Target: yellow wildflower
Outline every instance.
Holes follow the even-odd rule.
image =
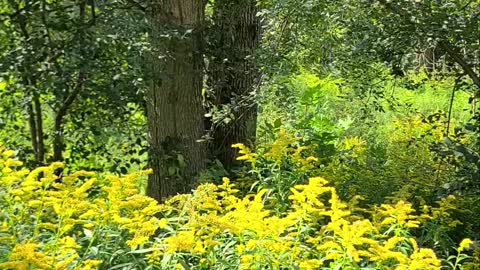
[[[145,236],[140,236],[138,237],[134,237],[133,239],[129,240],[127,240],[127,245],[133,250],[137,249],[140,246],[148,242],[149,240],[149,238]]]
[[[14,156],[15,152],[16,151],[11,150],[7,150],[3,152],[2,155],[3,158],[6,159]]]
[[[0,228],[0,232],[7,232],[9,229],[8,223],[5,221],[3,221],[1,226]]]
[[[436,270],[440,269],[441,263],[441,262],[436,256],[433,251],[434,250],[421,248],[421,249],[416,250],[411,256],[411,261],[409,264],[409,270]]]
[[[239,144],[234,144],[233,143],[232,148],[238,148],[239,150],[239,154],[243,155],[238,157],[237,156],[237,160],[242,161],[240,160],[244,160],[253,164],[254,163],[256,162],[257,154],[251,152],[249,148],[244,145],[245,144],[237,143]]]
[[[311,260],[304,261],[299,264],[299,268],[301,269],[308,270],[314,270],[318,269],[322,266],[322,262],[320,260],[314,259],[309,259]]]
[[[28,270],[29,268],[29,263],[25,261],[12,261],[8,262],[0,263],[0,269],[7,269],[24,270]]]
[[[245,245],[241,244],[237,246],[236,249],[238,254],[241,255],[245,252],[246,248]]]
[[[28,243],[26,244],[18,245],[14,248],[10,257],[10,262],[18,262],[22,265],[29,265],[35,268],[48,270],[53,268],[51,264],[52,258],[43,253],[37,251],[39,245],[32,243]]]
[[[158,223],[158,227],[161,229],[163,229],[167,227],[168,225],[168,220],[164,218],[162,218]]]
[[[68,236],[61,239],[60,239],[59,243],[63,248],[67,248],[77,249],[81,247],[76,243],[75,239],[69,236]]]
[[[157,264],[161,262],[163,256],[163,252],[161,248],[156,244],[155,243],[153,251],[151,253],[147,254],[147,258],[149,263],[152,264]]]
[[[265,157],[268,157],[273,159],[274,161],[279,162],[285,157],[287,156],[287,152],[289,152],[289,146],[298,141],[298,138],[296,138],[292,135],[287,132],[285,128],[281,128],[279,132],[278,138],[276,140],[271,146],[270,148],[265,155]]]
[[[167,253],[172,254],[179,251],[183,251],[188,252],[192,250],[196,245],[195,236],[195,232],[192,230],[188,231],[184,231],[180,232],[176,235],[166,239],[164,244],[167,244]]]
[[[403,201],[399,201],[398,203],[392,206],[390,205],[381,205],[379,212],[380,216],[384,217],[383,222],[382,220],[381,225],[396,225],[407,228],[417,228],[420,223],[415,219],[419,218],[415,215],[411,214],[416,211],[412,207],[412,205]]]
[[[98,269],[102,262],[101,260],[87,260],[83,262],[82,263],[81,265],[76,267],[75,269],[78,270],[93,270]]]
[[[460,244],[458,250],[458,252],[462,252],[462,251],[467,249],[471,247],[473,245],[473,241],[471,239],[465,238],[467,239],[463,239]]]

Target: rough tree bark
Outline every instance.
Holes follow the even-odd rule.
[[[149,178],[147,194],[159,201],[173,195],[190,191],[194,184],[196,174],[205,168],[206,146],[198,141],[204,134],[204,115],[202,103],[203,67],[203,56],[201,51],[205,0],[154,0],[151,12],[153,53],[151,61],[152,72],[150,75],[152,84],[147,95],[147,105],[150,151],[150,166],[154,172]]]
[[[213,91],[213,100],[214,106],[221,107],[225,105],[229,106],[232,112],[230,121],[225,121],[218,123],[213,123],[211,128],[213,140],[210,145],[210,150],[213,156],[221,161],[228,170],[236,165],[236,151],[230,147],[235,143],[242,143],[251,147],[255,145],[257,108],[255,101],[255,93],[259,75],[254,56],[259,43],[260,35],[260,24],[257,15],[258,11],[255,0],[216,0],[214,4],[214,25],[212,29],[212,37],[208,84]]]

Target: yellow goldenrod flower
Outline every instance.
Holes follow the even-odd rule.
[[[237,143],[239,144],[234,144],[233,143],[232,148],[238,148],[239,150],[239,154],[243,155],[238,157],[237,156],[237,160],[241,161],[243,160],[249,162],[253,164],[256,162],[257,154],[252,153],[249,148],[244,145],[245,144]]]
[[[8,223],[5,221],[3,221],[1,226],[0,228],[0,232],[7,232],[9,229]]]
[[[462,252],[462,251],[467,249],[471,247],[473,245],[473,241],[471,239],[465,238],[467,239],[463,239],[460,244],[458,250],[458,252]]]
[[[194,237],[195,232],[192,230],[188,231],[184,231],[180,232],[176,235],[166,239],[164,243],[168,245],[167,246],[166,252],[170,254],[180,251],[188,252],[193,250],[195,248],[196,244],[195,235]]]
[[[148,242],[149,238],[145,236],[140,236],[138,237],[134,237],[133,239],[129,240],[127,240],[127,245],[133,250],[137,249],[138,247],[143,245]]]
[[[5,151],[4,151],[1,153],[3,158],[6,159],[13,157],[15,153],[15,151],[11,150],[7,150]]]
[[[161,229],[163,229],[167,227],[168,225],[168,220],[164,218],[163,218],[159,220],[158,227]]]
[[[81,265],[76,267],[75,269],[78,270],[94,270],[98,269],[102,262],[101,260],[87,260],[83,262],[82,263]]]

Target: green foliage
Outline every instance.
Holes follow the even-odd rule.
[[[460,0],[438,1],[332,1],[258,0],[264,27],[261,48],[255,58],[262,73],[261,89],[233,99],[237,104],[214,107],[207,115],[214,124],[226,124],[241,117],[242,106],[258,103],[257,141],[249,148],[241,144],[234,145],[244,166],[235,171],[228,171],[217,161],[200,178],[201,185],[191,194],[179,195],[160,205],[144,196],[146,174],[115,177],[146,168],[148,150],[144,94],[150,74],[144,60],[151,51],[145,13],[150,7],[140,1],[120,0],[88,1],[0,0],[0,138],[32,172],[22,168],[10,151],[4,152],[0,164],[0,268],[93,269],[335,269],[429,269],[420,260],[428,261],[438,270],[439,256],[445,269],[476,269],[480,266],[478,243],[463,238],[480,239],[480,113],[477,105],[479,81],[478,1]],[[159,161],[171,179],[178,177],[189,164],[180,153],[173,151]],[[39,163],[53,162],[56,139],[60,139],[64,167],[59,162],[38,169]],[[208,51],[224,44],[217,33],[210,33],[205,42]],[[45,158],[38,161],[39,132],[45,144]],[[205,10],[210,20],[216,15],[214,0]],[[204,104],[217,99],[205,90]],[[384,259],[375,257],[379,250],[392,256]],[[345,234],[370,228],[361,235]],[[225,175],[234,176],[234,185],[230,184]]]
[[[243,170],[237,173],[239,176],[239,187],[245,192],[253,190],[259,191],[267,188],[275,199],[271,201],[275,206],[278,211],[285,210],[288,205],[288,198],[292,186],[304,183],[316,172],[312,170],[315,164],[319,164],[319,159],[312,156],[312,152],[301,140],[288,133],[285,129],[281,129],[277,138],[272,144],[261,147],[254,153],[244,145],[240,144],[233,145],[234,148],[238,148],[240,155],[236,160],[243,160],[248,163]]]
[[[0,80],[2,84],[0,92],[1,120],[2,130],[0,140],[14,148],[32,164],[41,163],[55,159],[73,158],[81,163],[89,159],[93,162],[92,157],[86,158],[92,151],[106,153],[105,144],[118,143],[118,139],[104,138],[113,133],[120,133],[130,132],[124,123],[132,118],[138,118],[137,114],[143,110],[143,65],[139,64],[139,60],[148,48],[146,40],[144,21],[135,19],[142,16],[132,8],[124,9],[126,3],[119,1],[38,1],[1,1],[0,10],[0,37],[2,41],[0,47]],[[139,138],[144,141],[144,132],[139,136],[137,127],[133,141]],[[40,152],[44,152],[45,157],[37,156]],[[58,155],[65,151],[67,156]]]
[[[466,129],[471,122],[472,108],[468,101],[470,97],[470,85],[466,84],[456,91],[452,104],[452,94],[456,84],[451,77],[428,77],[426,73],[412,73],[403,78],[388,76],[390,80],[382,81],[376,86],[376,93],[362,94],[357,92],[355,83],[330,77],[321,78],[311,73],[304,72],[290,79],[282,79],[266,90],[260,122],[260,137],[265,145],[260,144],[256,152],[258,161],[252,170],[260,172],[256,179],[261,179],[259,185],[274,189],[283,185],[277,182],[269,183],[270,178],[263,176],[272,174],[283,180],[296,179],[298,184],[309,177],[299,172],[298,168],[290,164],[277,171],[268,168],[263,161],[265,151],[277,144],[271,140],[276,137],[275,131],[281,130],[281,126],[287,128],[291,134],[297,134],[296,141],[307,147],[310,154],[318,160],[310,170],[329,179],[336,186],[340,196],[348,200],[360,196],[364,205],[378,204],[387,201],[406,200],[414,202],[418,206],[426,204],[431,205],[451,195],[457,196],[451,220],[445,220],[429,228],[425,240],[433,245],[439,245],[446,249],[451,246],[451,239],[477,235],[478,207],[473,207],[478,195],[476,169],[466,173],[466,167],[477,168],[476,134]],[[293,153],[295,148],[284,152]],[[286,143],[286,148],[295,147]],[[289,197],[287,190],[283,197]],[[461,224],[452,220],[462,220]],[[323,138],[318,141],[311,138]]]

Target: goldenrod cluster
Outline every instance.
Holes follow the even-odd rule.
[[[47,167],[41,167],[30,171],[21,167],[23,163],[13,158],[14,151],[6,151],[0,148],[0,247],[0,269],[96,269],[103,263],[94,255],[100,251],[96,245],[125,237],[125,244],[134,249],[148,242],[162,223],[154,215],[161,210],[156,201],[140,194],[136,182],[141,175],[149,172],[143,172],[123,177],[110,176],[102,180],[94,173],[82,171],[59,178],[54,171],[64,168],[62,163],[54,163]],[[124,248],[120,244],[117,248]]]
[[[251,149],[240,143],[232,145],[233,148],[239,149],[239,153],[240,155],[237,160],[249,162],[254,167],[259,158],[272,162],[278,167],[284,166],[290,162],[300,170],[305,171],[313,168],[313,164],[319,160],[315,157],[306,154],[308,147],[299,145],[299,138],[298,138],[287,132],[287,129],[281,128],[279,132],[278,137],[272,144],[265,148],[265,152],[261,155],[252,152]]]
[[[108,269],[114,266],[119,269],[352,269],[372,269],[419,270],[440,269],[441,262],[432,249],[421,248],[409,233],[409,229],[418,227],[421,219],[415,214],[411,204],[401,201],[392,205],[383,205],[373,210],[373,216],[360,216],[352,206],[340,200],[335,189],[322,178],[311,178],[307,184],[291,187],[288,209],[281,213],[272,211],[270,190],[263,189],[255,194],[239,196],[239,191],[225,177],[222,185],[205,184],[198,187],[192,194],[178,195],[161,205],[140,193],[136,186],[139,176],[149,172],[143,172],[123,177],[110,176],[103,178],[91,172],[77,172],[59,179],[55,171],[64,166],[59,163],[29,171],[21,168],[22,163],[12,158],[13,152],[0,149],[0,269]],[[472,241],[466,239],[458,249],[459,253],[472,245]],[[130,268],[120,268],[130,262]],[[115,255],[123,252],[124,259]]]
[[[173,198],[165,204],[164,213],[175,219],[170,225],[173,234],[157,242],[155,253],[151,256],[151,264],[159,264],[167,257],[172,259],[176,263],[185,259],[185,254],[189,254],[191,260],[198,262],[200,269],[284,269],[352,269],[440,269],[441,262],[432,250],[420,248],[414,238],[409,236],[408,229],[418,226],[417,216],[413,215],[414,210],[410,204],[403,202],[392,205],[383,205],[375,212],[376,221],[352,214],[347,204],[340,200],[334,188],[327,186],[327,181],[321,178],[311,178],[307,185],[298,185],[292,189],[290,209],[281,215],[276,215],[264,206],[269,197],[266,189],[257,194],[241,198],[234,197],[236,191],[226,178],[222,186],[206,185],[201,186],[192,194]],[[398,235],[399,230],[403,231],[402,236]],[[222,263],[224,268],[219,267]]]
[[[392,130],[391,130],[389,138],[392,143],[399,142],[407,142],[413,138],[420,138],[426,134],[431,134],[426,137],[435,142],[440,142],[443,140],[446,133],[446,127],[443,125],[436,125],[426,122],[421,116],[417,115],[404,119],[396,119],[393,124]],[[455,129],[455,123],[451,123],[452,125],[451,130]]]

